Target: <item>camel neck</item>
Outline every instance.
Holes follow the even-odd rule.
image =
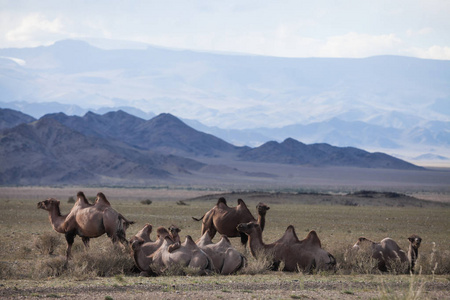
[[[252,232],[249,236],[249,244],[252,255],[255,257],[262,252],[265,248],[265,246],[262,239],[262,231],[260,230],[256,230],[258,231]]]
[[[413,271],[414,271],[415,262],[416,262],[418,255],[418,249],[411,245],[409,246],[408,255],[410,266],[410,270]]]
[[[64,218],[66,217],[61,215],[60,209],[58,206],[54,206],[49,212],[49,218],[52,225],[55,231],[62,233],[64,233],[65,232],[62,226],[66,218]]]
[[[265,214],[260,214],[258,215],[258,219],[257,221],[261,229],[261,231],[263,231],[265,226]]]

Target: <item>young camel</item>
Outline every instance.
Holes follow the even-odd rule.
[[[196,245],[189,234],[183,244],[179,244],[175,247],[171,247],[174,243],[170,236],[166,236],[163,243],[157,251],[151,255],[151,268],[154,273],[160,274],[170,267],[176,265],[183,267],[188,267],[197,270],[197,275],[204,275],[214,271],[212,261],[210,257]]]
[[[306,272],[310,272],[314,269],[330,270],[335,268],[336,262],[335,258],[328,252],[321,248],[320,240],[315,231],[311,231],[304,240],[298,240],[294,227],[291,224],[287,229],[283,237],[271,244],[265,244],[262,239],[262,231],[258,223],[250,222],[249,223],[239,224],[237,229],[249,236],[249,245],[253,256],[257,258],[261,255],[267,255],[272,258],[272,270],[277,270],[282,261],[284,264],[283,271],[298,271],[302,270]]]
[[[266,212],[271,208],[264,203],[260,203],[256,206],[258,213],[258,220],[255,219],[242,199],[238,199],[238,205],[233,208],[228,206],[225,198],[222,197],[218,199],[217,204],[203,216],[199,219],[192,217],[194,220],[198,221],[203,220],[202,223],[201,236],[208,230],[212,239],[217,232],[228,237],[241,237],[241,241],[243,245],[247,245],[248,238],[246,234],[239,232],[236,228],[240,223],[257,222],[263,231],[264,229]]]
[[[372,257],[378,261],[377,265],[379,270],[383,272],[387,272],[391,267],[391,263],[396,260],[402,263],[408,262],[408,272],[414,272],[414,268],[418,255],[418,249],[422,240],[420,237],[414,234],[409,237],[408,239],[410,243],[408,253],[401,249],[395,241],[390,238],[386,238],[382,240],[378,243],[370,240],[364,237],[360,237],[356,243],[354,244],[353,249],[358,250],[362,248],[367,249],[368,248],[371,252]]]
[[[77,193],[77,201],[69,214],[64,217],[55,215],[55,218],[49,217],[53,227],[57,232],[64,233],[67,242],[66,261],[71,257],[71,249],[76,235],[81,236],[85,247],[89,247],[89,239],[98,237],[106,233],[111,238],[113,242],[120,241],[126,246],[128,243],[125,237],[125,230],[129,225],[135,223],[125,219],[123,216],[109,206],[106,206],[102,203],[93,205],[88,202],[83,192]],[[48,199],[38,203],[38,207],[49,211],[49,215],[55,213],[50,211],[57,211],[52,206],[56,206],[59,212],[59,201],[48,201],[56,199]]]
[[[136,267],[141,271],[140,276],[150,276],[156,274],[151,270],[150,265],[152,261],[151,255],[157,251],[163,243],[166,237],[170,235],[169,231],[163,227],[159,227],[156,232],[157,232],[157,240],[153,242],[144,240],[139,233],[143,232],[148,232],[148,238],[152,230],[152,226],[150,224],[146,224],[143,229],[130,239],[130,244],[132,251],[132,255],[135,262]]]

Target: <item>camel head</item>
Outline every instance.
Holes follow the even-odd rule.
[[[168,229],[172,234],[174,236],[178,235],[178,233],[182,230],[179,228],[175,225],[171,225]]]
[[[357,241],[353,246],[352,248],[355,250],[359,250],[361,248],[366,248],[372,245],[374,242],[364,237],[359,237]]]
[[[410,241],[410,244],[413,249],[418,249],[420,246],[422,239],[417,235],[414,234],[412,235],[407,239]]]
[[[256,206],[259,216],[260,215],[266,215],[266,212],[271,208],[265,204],[261,202]]]
[[[242,223],[238,225],[236,229],[240,232],[242,232],[248,235],[250,235],[250,234],[252,231],[260,229],[260,225],[258,223],[254,222],[251,222],[247,223]]]
[[[45,200],[37,203],[37,208],[40,208],[49,211],[55,206],[59,208],[60,202],[59,200],[53,198],[49,198]]]

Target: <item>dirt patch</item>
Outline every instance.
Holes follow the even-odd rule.
[[[426,298],[445,299],[450,295],[450,282],[444,278],[435,278],[420,276],[411,277],[407,276],[386,277],[381,275],[377,276],[341,276],[331,279],[330,277],[293,275],[281,273],[255,276],[237,275],[224,278],[212,277],[171,277],[155,278],[123,277],[118,280],[114,278],[106,278],[70,283],[52,280],[48,280],[44,282],[30,282],[24,281],[8,282],[0,288],[0,295],[2,299],[9,299],[22,297],[31,298],[66,298],[89,299],[105,299],[109,297],[113,299],[147,299],[151,298],[174,299],[186,298],[209,299],[253,299],[257,298],[274,299],[322,299],[326,298],[341,299],[371,299],[380,297],[409,296],[422,296]]]

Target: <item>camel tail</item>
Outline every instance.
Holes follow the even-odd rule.
[[[205,215],[204,215],[200,218],[198,218],[192,217],[193,220],[198,221],[202,221]]]

